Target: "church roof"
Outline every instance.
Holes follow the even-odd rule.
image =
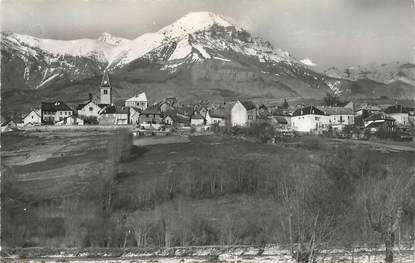
[[[101,82],[101,87],[111,87],[111,85],[108,73],[106,72],[105,71]]]

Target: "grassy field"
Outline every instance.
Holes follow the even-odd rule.
[[[292,164],[308,173],[318,166],[328,166],[331,172],[340,174],[361,173],[350,163],[358,165],[361,158],[352,154],[365,151],[365,156],[380,159],[413,159],[413,144],[399,148],[368,143],[362,144],[347,140],[338,140],[315,137],[303,137],[281,144],[263,144],[242,138],[226,136],[173,137],[147,137],[134,138],[130,158],[117,165],[117,175],[112,186],[112,200],[110,218],[116,232],[129,233],[128,227],[134,227],[134,221],[149,217],[151,222],[173,219],[174,224],[172,245],[249,244],[262,244],[266,242],[284,242],[287,238],[286,223],[282,218],[280,204],[275,203],[280,177],[289,172]],[[95,198],[100,195],[106,177],[110,168],[111,152],[107,148],[114,131],[56,131],[52,132],[27,132],[9,133],[2,136],[2,173],[9,175],[7,184],[2,184],[2,194],[6,201],[5,210],[10,217],[2,217],[2,230],[8,230],[7,243],[3,240],[3,246],[59,246],[64,247],[109,246],[103,243],[91,243],[93,239],[103,240],[92,226],[101,226],[97,218],[102,218],[101,201]],[[137,246],[134,236],[130,235],[124,240],[125,246]],[[157,240],[157,230],[149,241],[153,244],[162,244],[165,240]],[[191,229],[192,233],[185,231],[191,225],[195,225],[201,229]],[[332,162],[341,162],[346,157],[348,163],[337,165]],[[109,227],[102,222],[104,229]],[[9,218],[18,218],[12,222]],[[30,227],[29,231],[22,226]]]
[[[2,136],[2,168],[9,167],[16,178],[19,186],[25,194],[35,199],[52,198],[76,193],[87,183],[98,178],[107,159],[107,142],[113,131],[53,131],[51,132],[23,132],[6,134]],[[205,160],[252,160],[260,162],[267,161],[294,153],[300,148],[310,148],[307,155],[311,156],[326,152],[335,152],[339,145],[355,148],[363,148],[379,150],[385,152],[396,152],[414,151],[414,143],[402,144],[386,144],[345,140],[334,140],[304,137],[295,139],[291,142],[281,145],[270,145],[260,144],[230,137],[211,136],[185,137],[172,137],[143,137],[134,139],[134,145],[137,145],[137,155],[131,160],[123,165],[121,169],[125,176],[118,186],[122,192],[130,192],[142,187],[150,187],[159,176],[168,173],[180,173],[183,165],[195,163],[203,164]]]

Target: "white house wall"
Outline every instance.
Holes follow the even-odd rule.
[[[82,109],[78,110],[78,114],[79,116],[92,117],[98,117],[101,109],[99,106],[94,103],[90,102],[91,103],[86,104]]]
[[[41,117],[34,111],[33,111],[29,113],[23,120],[24,125],[33,124],[40,124],[41,122]]]
[[[409,114],[407,113],[394,113],[392,114],[388,114],[388,116],[396,120],[396,124],[407,125],[409,122]]]
[[[329,123],[329,120],[328,116],[318,115],[313,115],[309,114],[311,115],[295,116],[291,117],[291,123],[293,130],[301,132],[309,132],[326,128],[328,123]]]
[[[231,110],[231,125],[234,126],[240,126],[242,127],[247,126],[248,118],[248,114],[246,109],[239,101],[235,103]]]

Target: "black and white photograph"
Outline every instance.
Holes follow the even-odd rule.
[[[415,257],[415,0],[0,0],[1,179],[0,261],[8,263],[274,263],[414,263]]]

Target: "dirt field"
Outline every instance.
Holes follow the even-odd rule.
[[[81,131],[34,131],[11,133],[2,135],[2,142],[1,157],[2,167],[11,167],[18,181],[22,182],[21,187],[34,189],[42,195],[48,195],[70,193],[89,179],[99,175],[95,173],[102,168],[107,158],[107,141],[113,132],[103,130]],[[150,175],[163,173],[181,163],[191,160],[196,160],[202,156],[226,151],[241,155],[245,158],[255,159],[275,153],[280,152],[280,145],[262,145],[229,138],[210,136],[186,137],[180,136],[167,136],[165,137],[135,137],[133,143],[140,148],[140,158],[126,164],[123,168],[126,173],[134,171],[137,175],[128,179],[126,185],[137,183],[140,178]],[[315,138],[316,143],[323,147],[333,147],[342,144],[358,147],[367,147],[385,152],[396,152],[415,151],[414,143],[379,142]],[[300,144],[304,144],[307,138],[296,138],[293,143],[285,144],[294,146]],[[32,183],[40,180],[39,184]]]

